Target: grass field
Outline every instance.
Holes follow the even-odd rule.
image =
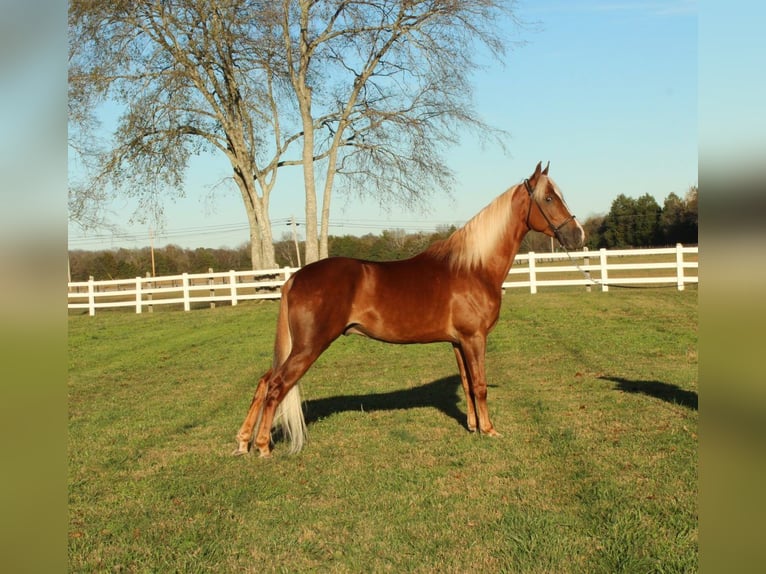
[[[126,311],[69,317],[69,569],[74,572],[693,572],[698,570],[697,468],[697,289],[615,290],[608,292],[507,293],[499,323],[488,342],[489,414],[503,438],[493,439],[469,433],[465,427],[465,405],[450,345],[394,346],[355,337],[339,339],[302,379],[309,427],[309,442],[301,454],[289,457],[278,441],[272,458],[231,457],[235,434],[248,407],[258,377],[269,365],[278,304],[271,302],[195,311],[136,315]]]

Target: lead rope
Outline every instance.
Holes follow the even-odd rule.
[[[570,253],[563,243],[559,239],[559,243],[570,260],[574,265],[583,275],[590,282],[595,285],[609,287],[628,289],[647,289],[678,288],[678,286],[674,284],[666,285],[658,285],[654,284],[650,285],[630,285],[609,283],[594,279],[590,275],[590,271],[584,270],[577,261]]]

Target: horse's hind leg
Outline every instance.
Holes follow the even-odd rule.
[[[271,429],[273,424],[275,412],[278,405],[318,357],[321,353],[321,349],[317,352],[292,352],[285,362],[275,369],[264,390],[263,408],[259,426],[254,442],[262,457],[270,456]]]
[[[465,362],[460,346],[454,343],[453,348],[456,358],[461,379],[461,383],[465,394],[467,407],[467,427],[470,432],[475,432],[477,429],[477,420],[474,402],[474,398],[466,369]]]
[[[269,369],[260,379],[246,417],[237,434],[238,447],[233,454],[238,455],[247,454],[252,437],[255,425],[257,424],[268,386],[268,382],[271,378],[273,370]]]

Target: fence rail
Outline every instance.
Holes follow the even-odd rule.
[[[517,255],[503,288],[528,287],[533,294],[541,287],[568,286],[585,286],[589,292],[594,287],[606,292],[612,286],[673,284],[682,291],[687,283],[698,283],[698,246],[686,247],[679,243],[671,248],[590,251],[586,250],[570,253],[530,253]],[[632,263],[614,262],[633,258],[641,261]],[[538,278],[547,275],[556,277],[549,279]],[[515,279],[519,276],[527,279]]]
[[[679,244],[675,247],[658,249],[581,251],[569,253],[530,253],[517,255],[503,288],[528,288],[533,295],[542,287],[581,286],[590,291],[593,287],[607,292],[611,286],[666,284],[682,291],[687,283],[698,283],[698,247],[686,247]],[[286,268],[269,270],[214,272],[155,277],[98,281],[92,280],[68,283],[68,310],[87,309],[90,316],[94,315],[97,309],[132,307],[136,313],[152,312],[157,305],[182,305],[185,311],[191,310],[192,305],[205,304],[213,307],[218,303],[236,305],[242,301],[280,298],[280,288],[298,268]],[[626,263],[627,258],[638,262]]]

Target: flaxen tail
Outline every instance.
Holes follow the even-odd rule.
[[[289,450],[290,454],[298,453],[303,447],[307,437],[307,431],[303,411],[299,386],[296,382],[278,406],[274,420],[274,425],[279,424],[282,429],[284,438],[290,442]],[[273,367],[274,371],[287,360],[292,349],[292,338],[289,325],[288,300],[288,295],[293,282],[291,278],[284,284],[281,290],[281,299],[276,332]]]

